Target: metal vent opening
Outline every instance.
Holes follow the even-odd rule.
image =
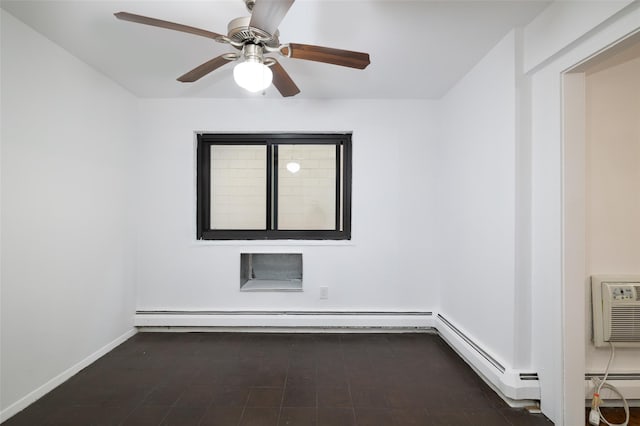
[[[640,341],[640,306],[612,306],[611,311],[610,342],[635,342]]]

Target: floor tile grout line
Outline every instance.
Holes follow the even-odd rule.
[[[129,417],[140,407],[143,406],[144,401],[160,386],[160,382],[158,384],[150,389],[140,401],[125,417],[120,424],[120,425],[124,425]]]
[[[287,386],[289,374],[290,365],[291,361],[288,357],[287,364],[287,369],[285,375],[284,384],[282,389],[282,393],[281,397],[279,410],[277,418],[276,425],[280,425],[280,419],[282,415],[282,412]]]
[[[315,393],[315,408],[314,412],[315,418],[315,424],[318,425],[319,419],[318,421],[319,402],[318,381],[319,376],[318,375],[318,359],[315,359],[315,369],[314,367],[315,375],[314,385]]]
[[[237,424],[239,426],[241,425],[243,420],[244,420],[244,416],[246,411],[250,396],[250,391],[251,390],[247,389],[247,394],[240,417]]]
[[[213,393],[209,402],[204,410],[202,415],[199,421],[198,420],[198,425],[201,425],[207,413],[211,408],[213,405],[213,400],[214,398]]]
[[[351,380],[348,374],[348,370],[346,364],[344,349],[343,347],[344,343],[341,338],[341,353],[343,372],[346,376],[347,387],[349,392],[349,396],[351,400],[351,406],[350,408],[354,426],[358,426],[358,420],[355,412],[355,408],[351,394]]]

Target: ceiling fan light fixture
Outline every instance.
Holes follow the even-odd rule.
[[[264,63],[262,47],[255,44],[248,44],[243,47],[243,54],[245,61],[238,64],[234,67],[234,80],[239,86],[251,92],[258,92],[262,91],[271,85],[273,77],[271,69]]]
[[[236,65],[233,72],[235,82],[241,87],[251,92],[259,92],[265,89],[271,85],[273,77],[273,74],[270,68],[257,60],[249,59]]]

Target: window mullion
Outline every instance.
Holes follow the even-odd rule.
[[[278,230],[278,172],[279,168],[278,155],[278,145],[275,143],[273,143],[273,168],[272,172],[273,186],[272,198],[271,203],[273,214],[272,222],[273,226],[272,230]]]
[[[336,146],[336,152],[335,157],[336,161],[335,170],[336,177],[335,178],[336,183],[335,192],[335,230],[340,232],[341,228],[341,184],[342,186],[341,179],[341,145],[339,142]]]
[[[272,146],[268,141],[266,144],[266,205],[266,230],[268,231],[272,229],[272,206],[272,169],[273,165],[272,156]]]

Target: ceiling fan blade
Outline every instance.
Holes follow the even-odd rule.
[[[177,80],[181,82],[194,82],[196,81],[220,67],[226,64],[231,61],[223,57],[226,55],[222,55],[208,61],[179,77]]]
[[[276,87],[283,97],[288,97],[293,96],[301,92],[300,90],[279,62],[275,61],[275,63],[271,67],[273,74],[273,85]]]
[[[321,62],[342,66],[360,69],[366,68],[370,63],[369,54],[366,53],[337,49],[311,45],[290,43],[287,47],[282,48],[282,53],[292,58]]]
[[[269,34],[273,35],[291,6],[294,2],[294,0],[257,0],[253,7],[249,26],[255,28],[265,31]]]
[[[115,17],[121,20],[138,23],[163,28],[179,31],[214,39],[222,36],[214,32],[209,31],[185,25],[162,20],[126,12],[118,12],[114,13]]]

